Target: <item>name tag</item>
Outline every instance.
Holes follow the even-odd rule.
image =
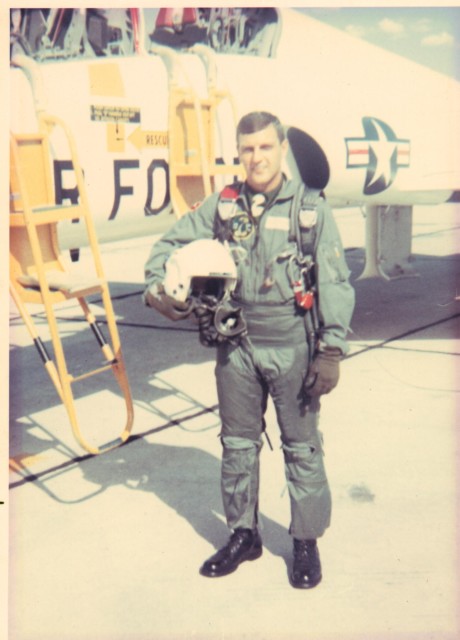
[[[290,222],[288,217],[282,217],[270,216],[266,222],[266,229],[286,231],[289,231]]]

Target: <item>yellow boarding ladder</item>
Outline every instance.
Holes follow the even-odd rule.
[[[199,97],[185,71],[178,53],[169,47],[161,46],[152,47],[151,52],[161,57],[167,69],[169,82],[169,152],[170,192],[171,202],[176,216],[180,217],[217,189],[216,177],[221,176],[242,176],[243,170],[240,165],[216,163],[218,144],[216,140],[216,133],[220,123],[218,113],[219,104],[227,100],[233,122],[226,122],[224,126],[236,128],[236,109],[231,95],[228,91],[217,88],[215,57],[214,51],[205,45],[196,45],[188,51],[200,57],[205,67],[207,86],[207,98]]]
[[[38,133],[10,135],[10,293],[36,346],[45,367],[67,412],[74,435],[81,446],[92,454],[98,454],[117,447],[128,439],[133,423],[133,404],[108,286],[103,273],[96,233],[88,205],[83,175],[78,161],[74,140],[63,121],[42,112],[38,115],[39,123]],[[78,422],[72,387],[75,382],[112,370],[126,404],[126,420],[120,436],[105,444],[93,445],[83,434]],[[58,304],[71,299],[77,299],[102,351],[105,361],[102,366],[75,377],[69,373],[54,308]],[[94,262],[94,277],[88,281],[83,281],[67,270],[60,254],[57,239],[57,223],[63,220],[80,220],[85,224],[89,246]],[[53,129],[63,133],[68,145],[78,187],[79,204],[68,206],[55,204],[50,166],[50,136]],[[49,327],[55,361],[49,355],[37,332],[26,303],[39,304],[44,306]],[[96,293],[101,295],[110,338],[108,343],[85,298]]]

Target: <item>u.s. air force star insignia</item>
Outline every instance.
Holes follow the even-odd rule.
[[[347,153],[347,168],[363,168],[367,169],[363,193],[367,195],[373,195],[383,191],[391,186],[400,168],[408,168],[410,164],[410,140],[397,138],[394,132],[388,124],[374,117],[362,117],[362,123],[365,133],[365,138],[352,137],[345,138]]]
[[[253,232],[254,228],[254,224],[250,217],[247,213],[241,213],[231,218],[231,233],[234,240],[243,240],[248,238]]]

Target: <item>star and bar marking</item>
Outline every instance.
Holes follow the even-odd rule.
[[[347,151],[347,168],[367,168],[363,191],[364,195],[374,195],[388,188],[393,182],[399,168],[410,167],[410,140],[397,138],[390,126],[381,120],[373,117],[363,117],[362,122],[365,134],[364,138],[350,137],[345,139]]]

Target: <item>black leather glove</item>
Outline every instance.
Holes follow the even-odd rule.
[[[339,378],[339,366],[342,355],[340,349],[332,347],[325,347],[324,350],[318,352],[315,357],[311,365],[306,379],[304,383],[304,391],[310,396],[319,396],[328,393],[337,386]]]
[[[189,316],[193,309],[193,301],[180,302],[169,296],[164,292],[164,286],[160,283],[154,283],[144,292],[143,297],[144,304],[154,308],[167,318],[174,321],[184,319]]]

